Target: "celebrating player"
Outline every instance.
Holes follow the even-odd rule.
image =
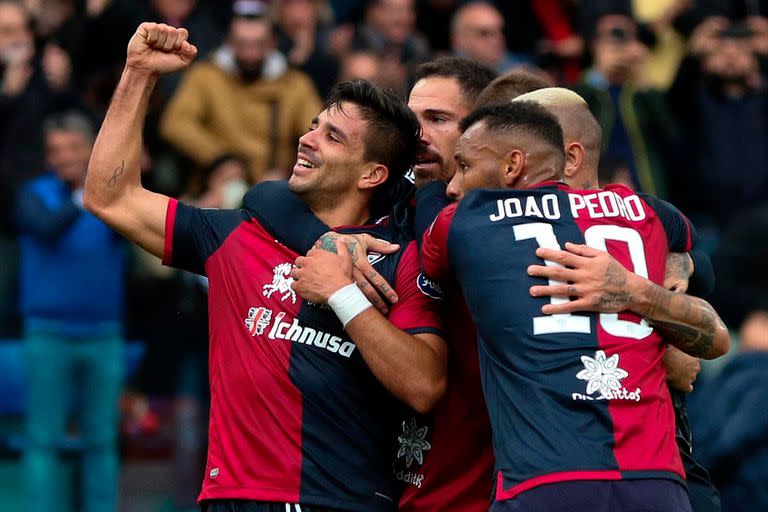
[[[130,41],[125,69],[97,140],[89,166],[84,199],[86,207],[111,226],[170,265],[205,274],[209,277],[211,411],[209,452],[201,498],[207,510],[301,511],[395,511],[400,489],[391,469],[406,403],[419,413],[430,409],[445,389],[445,347],[438,330],[436,301],[417,289],[418,262],[414,244],[407,245],[392,223],[359,228],[393,242],[402,242],[403,250],[379,260],[376,269],[393,283],[399,300],[386,319],[368,303],[352,283],[350,258],[334,288],[323,298],[330,306],[300,300],[293,288],[293,261],[299,256],[277,241],[269,226],[292,221],[273,214],[258,215],[250,210],[202,210],[145,190],[140,184],[139,165],[142,126],[152,88],[160,75],[186,68],[197,53],[185,30],[144,22]],[[398,98],[361,80],[338,86],[300,144],[290,186],[321,220],[331,225],[362,225],[372,216],[371,203],[414,159],[419,130],[416,118]]]
[[[427,273],[439,280],[457,278],[477,327],[484,388],[493,427],[497,478],[493,510],[592,510],[605,506],[620,509],[638,507],[651,511],[691,510],[684,486],[678,484],[684,475],[674,437],[674,419],[662,364],[664,342],[643,316],[664,332],[667,341],[698,357],[716,357],[728,350],[728,333],[711,307],[703,301],[664,290],[662,286],[667,250],[688,251],[689,241],[684,219],[661,202],[640,198],[625,187],[610,187],[603,191],[576,191],[548,180],[562,180],[565,160],[562,132],[555,118],[531,101],[477,110],[462,122],[463,134],[455,150],[466,198],[443,211],[425,236],[422,259]],[[545,299],[528,297],[528,288],[539,283],[527,270],[544,248],[557,249],[564,241],[577,241],[617,252],[618,263],[606,254],[602,262],[607,281],[614,285],[599,297],[612,308],[609,314],[555,314],[568,307],[569,286],[559,284],[551,304],[541,307]],[[687,336],[693,329],[706,332],[696,341]],[[651,301],[668,305],[665,310],[647,307]],[[575,309],[589,307],[582,302],[572,305]],[[522,191],[507,189],[536,186]],[[589,257],[599,254],[585,248]],[[667,216],[667,228],[659,220]]]

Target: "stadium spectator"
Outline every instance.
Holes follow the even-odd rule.
[[[768,202],[764,200],[760,205],[742,211],[734,216],[722,233],[722,238],[713,256],[713,265],[719,271],[713,300],[726,321],[729,325],[741,325],[754,309],[768,309],[768,299],[765,292],[768,288],[768,272],[763,263],[768,257]]]
[[[153,254],[163,255],[165,263],[208,275],[210,287],[212,418],[208,461],[201,499],[209,510],[323,507],[334,509],[395,511],[399,484],[392,476],[391,447],[408,406],[423,413],[434,405],[445,389],[445,345],[436,331],[438,302],[417,290],[418,261],[413,243],[397,256],[378,260],[390,279],[397,277],[396,293],[401,298],[389,313],[391,323],[368,303],[351,280],[352,258],[340,243],[336,246],[346,268],[345,289],[353,293],[339,304],[331,300],[331,310],[297,300],[293,286],[304,281],[301,261],[290,263],[296,256],[266,230],[274,223],[291,223],[274,211],[198,209],[141,188],[138,166],[142,122],[155,77],[187,67],[196,54],[185,30],[145,22],[129,42],[127,65],[90,160],[85,205]],[[360,80],[339,85],[301,140],[290,184],[325,221],[338,225],[360,225],[370,218],[373,194],[389,189],[388,181],[403,173],[414,157],[418,140],[418,121],[396,96]],[[384,223],[370,229],[396,238],[396,225]],[[261,185],[257,191],[289,186],[282,182]],[[337,282],[324,282],[325,290],[335,294]]]
[[[41,128],[43,119],[54,111],[77,106],[78,100],[71,86],[71,64],[68,56],[59,46],[50,44],[41,55],[36,50],[29,16],[21,3],[11,0],[0,0],[0,120],[0,220],[0,256],[4,262],[0,276],[0,331],[10,335],[16,330],[14,318],[16,310],[15,288],[17,263],[17,247],[15,239],[12,210],[17,192],[23,182],[41,173],[45,165],[44,143]]]
[[[255,183],[269,176],[285,178],[295,157],[296,142],[320,109],[320,101],[310,79],[301,72],[289,68],[285,56],[276,50],[273,29],[260,3],[241,3],[231,23],[227,43],[213,54],[211,59],[196,64],[187,71],[160,122],[160,133],[172,145],[199,166],[206,166],[224,154],[234,152],[244,155],[250,162],[249,182]]]
[[[39,512],[60,509],[63,490],[59,487],[65,480],[59,455],[67,430],[67,422],[74,393],[79,397],[80,420],[79,425],[83,446],[82,467],[78,473],[82,478],[84,511],[93,512],[112,512],[116,506],[118,473],[117,438],[117,405],[123,377],[123,351],[122,330],[124,262],[125,244],[116,234],[82,207],[83,186],[94,135],[90,122],[82,114],[67,112],[47,119],[43,126],[49,172],[27,183],[20,192],[16,205],[22,259],[20,283],[22,313],[24,322],[27,383],[26,445],[23,457],[22,470],[26,511]]]
[[[406,94],[417,65],[427,60],[430,56],[430,49],[425,39],[415,29],[416,14],[413,0],[371,0],[366,8],[364,22],[359,26],[350,43],[351,50],[372,51],[382,59],[381,78],[387,86]]]
[[[337,82],[342,82],[358,78],[363,79],[378,85],[382,85],[379,78],[381,74],[381,60],[376,54],[366,51],[352,52],[345,55],[342,60]]]
[[[278,48],[287,58],[290,65],[306,73],[312,80],[321,97],[326,97],[335,81],[339,66],[337,59],[331,54],[329,42],[332,30],[331,13],[327,0],[276,0],[271,3],[276,21]]]
[[[648,41],[640,36],[645,33],[632,18],[621,12],[608,11],[600,13],[594,21],[594,30],[591,38],[592,68],[586,72],[582,83],[573,87],[588,103],[603,130],[603,157],[622,164],[628,169],[633,186],[637,190],[663,198],[668,195],[666,164],[677,136],[674,120],[666,107],[663,95],[659,91],[645,86],[643,72],[645,59],[648,53]]]
[[[741,328],[741,351],[726,365],[723,370],[701,387],[691,410],[692,419],[696,425],[696,445],[701,455],[701,461],[710,470],[713,481],[720,489],[723,511],[762,510],[768,509],[768,489],[765,485],[768,474],[768,401],[765,390],[768,385],[768,310],[754,310],[746,319]]]
[[[492,67],[499,73],[503,73],[525,62],[508,53],[504,37],[504,20],[498,10],[488,2],[471,2],[461,7],[455,14],[451,23],[451,42],[453,53],[459,56],[477,60]]]
[[[676,171],[673,189],[675,199],[702,226],[710,226],[715,246],[718,232],[725,227],[739,210],[754,206],[768,197],[768,148],[764,143],[768,135],[768,98],[764,73],[754,47],[754,31],[742,23],[731,23],[726,18],[712,17],[704,21],[695,31],[691,40],[691,52],[682,63],[675,82],[669,93],[669,103],[683,128],[685,153],[690,159]]]

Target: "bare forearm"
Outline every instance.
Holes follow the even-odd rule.
[[[142,145],[142,128],[148,106],[149,98],[156,82],[156,78],[149,74],[136,72],[126,68],[117,87],[107,114],[96,140],[89,165],[85,189],[84,200],[90,210],[111,205],[125,194],[140,187],[140,160]]]
[[[393,325],[374,308],[369,308],[348,323],[346,330],[357,346],[370,369],[379,381],[393,394],[419,412],[428,412],[444,393],[446,385],[446,365],[445,354],[436,350],[426,342],[400,330]],[[416,335],[425,337],[430,336],[441,343],[436,335]]]
[[[647,280],[639,278],[634,291],[630,293],[636,298],[629,309],[643,316],[661,333],[665,341],[692,356],[707,359],[714,359],[728,352],[730,341],[728,331],[719,316],[711,305],[702,299],[670,291]]]

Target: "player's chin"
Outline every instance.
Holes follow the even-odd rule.
[[[302,174],[298,174],[294,172],[290,177],[288,181],[288,185],[290,190],[295,193],[299,193],[302,192],[308,188],[310,184],[310,180],[308,176]]]

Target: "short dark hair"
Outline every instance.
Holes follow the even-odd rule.
[[[479,94],[497,77],[498,73],[492,68],[478,61],[461,57],[443,57],[420,65],[417,69],[416,80],[432,77],[453,78],[458,82],[465,101],[470,105],[474,104]]]
[[[501,104],[510,102],[518,96],[526,93],[545,88],[555,86],[553,82],[549,81],[542,77],[529,71],[521,70],[514,70],[493,80],[479,95],[475,103],[476,108],[493,104]]]
[[[407,106],[403,99],[394,90],[382,88],[362,79],[355,79],[334,85],[324,104],[323,109],[340,108],[342,103],[347,102],[354,104],[360,109],[362,116],[368,123],[363,139],[365,146],[365,160],[379,162],[387,166],[389,173],[388,182],[392,182],[394,177],[402,177],[414,161],[420,138],[420,127],[417,117]]]
[[[501,105],[489,105],[475,110],[460,122],[460,128],[463,133],[471,126],[482,121],[488,130],[496,132],[520,130],[530,134],[552,145],[564,156],[564,142],[562,130],[556,118],[540,105],[531,101],[519,101]]]

